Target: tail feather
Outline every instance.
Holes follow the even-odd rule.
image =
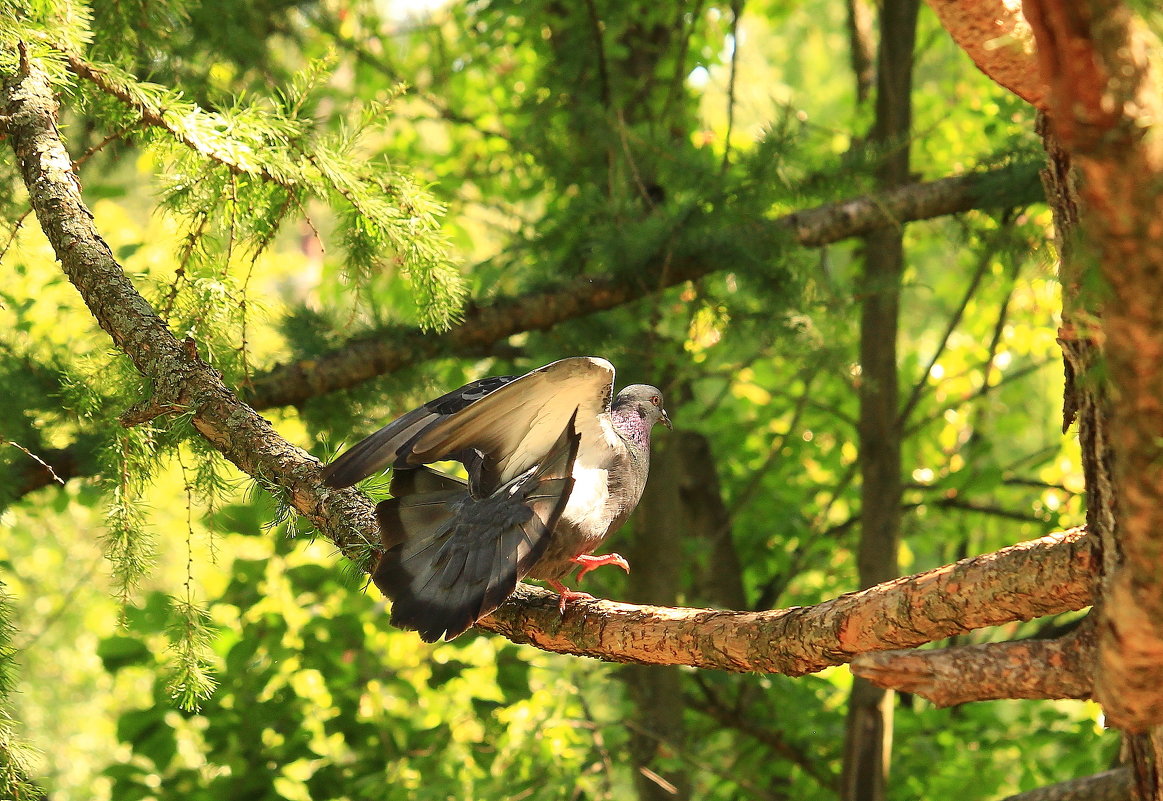
[[[403,493],[376,506],[386,549],[373,575],[374,582],[393,602],[391,622],[398,627],[417,630],[425,641],[454,638],[497,607],[514,591],[517,580],[527,574],[544,552],[572,488],[571,472],[579,439],[572,419],[548,455],[539,463],[485,498],[474,498],[462,483],[433,472],[407,471],[398,485],[393,479],[393,490]]]

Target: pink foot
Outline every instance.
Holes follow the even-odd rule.
[[[577,573],[577,579],[580,583],[586,574],[598,567],[608,565],[614,565],[621,568],[628,573],[630,570],[629,564],[625,558],[618,554],[613,553],[605,555],[598,556],[583,554],[576,557],[572,560],[582,566]]]
[[[594,596],[587,593],[568,589],[561,582],[554,580],[546,580],[546,583],[556,591],[559,595],[559,612],[564,615],[565,608],[568,601],[573,600],[595,600]]]

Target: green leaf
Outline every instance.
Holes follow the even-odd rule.
[[[151,661],[152,655],[145,643],[135,637],[117,635],[103,639],[98,646],[97,653],[107,671],[113,673],[125,667],[145,663]]]

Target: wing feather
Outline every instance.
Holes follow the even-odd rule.
[[[447,458],[449,454],[477,450],[483,458],[476,480],[470,482],[474,496],[487,495],[544,459],[573,417],[581,439],[581,450],[601,435],[597,420],[606,410],[612,395],[614,368],[607,360],[591,357],[573,357],[554,362],[509,383],[461,410],[428,426],[409,446],[410,453],[405,457],[409,464],[424,464]]]
[[[475,381],[408,412],[362,440],[324,468],[323,473],[325,484],[335,488],[350,486],[377,472],[397,463],[410,452],[410,444],[433,424],[468,407],[507,384],[518,379],[513,376],[498,376]],[[460,458],[450,454],[447,458]]]

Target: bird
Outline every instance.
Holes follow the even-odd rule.
[[[402,415],[347,450],[323,469],[323,483],[332,488],[345,488],[391,466],[390,496],[375,507],[383,549],[371,579],[392,602],[390,622],[399,628],[417,631],[424,641],[452,640],[498,607],[525,577],[542,580],[557,592],[562,615],[568,601],[592,599],[592,595],[565,587],[560,580],[577,567],[579,581],[594,568],[610,564],[629,571],[629,563],[619,554],[592,554],[626,520],[641,499],[649,471],[651,431],[657,422],[673,427],[657,387],[634,383],[613,394],[615,368],[608,360],[596,357],[568,357],[519,376],[495,376],[474,381]],[[462,463],[467,480],[440,472],[426,465],[449,460]]]

